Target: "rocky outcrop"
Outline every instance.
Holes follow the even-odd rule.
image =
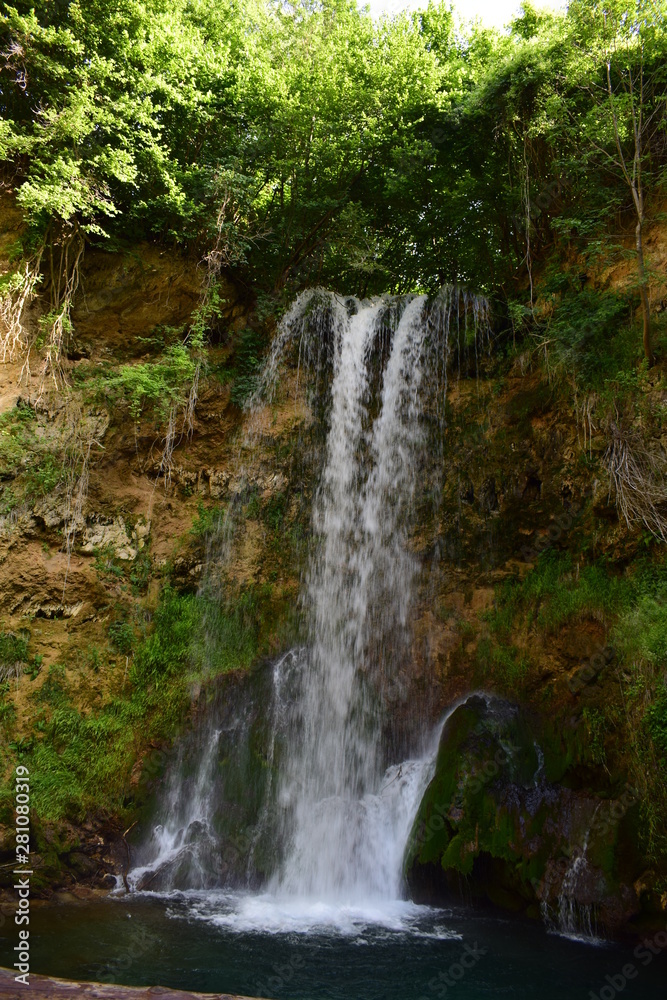
[[[444,726],[437,757],[436,772],[419,807],[406,858],[406,873],[413,897],[420,902],[440,902],[462,897],[544,917],[546,923],[566,932],[590,932],[596,926],[613,935],[639,912],[639,900],[634,886],[643,865],[633,835],[638,803],[637,791],[626,786],[613,797],[602,798],[588,790],[567,787],[568,774],[558,784],[545,778],[552,766],[539,744],[535,724],[516,704],[488,696],[472,695],[454,710]]]

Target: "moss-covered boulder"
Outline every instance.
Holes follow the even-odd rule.
[[[415,901],[437,903],[454,898],[487,902],[540,917],[565,932],[591,931],[595,924],[613,933],[626,924],[639,909],[633,884],[640,873],[632,834],[638,796],[627,787],[616,798],[602,798],[585,791],[547,782],[545,775],[551,770],[538,741],[532,722],[517,706],[497,698],[473,695],[455,709],[443,727],[434,775],[421,802],[407,848],[404,872]]]

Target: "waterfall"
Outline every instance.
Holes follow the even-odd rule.
[[[391,852],[374,823],[381,806],[380,777],[382,672],[369,659],[370,645],[388,648],[392,642],[392,632],[406,627],[414,565],[405,547],[411,497],[414,491],[415,467],[421,436],[418,421],[424,333],[425,296],[408,302],[395,331],[383,382],[380,413],[368,428],[368,355],[386,304],[381,300],[360,304],[356,313],[338,328],[326,460],[314,512],[315,543],[308,578],[308,599],[311,611],[310,653],[304,674],[279,800],[286,817],[286,836],[291,839],[287,857],[274,883],[278,892],[331,897],[397,893],[394,881],[383,867]],[[401,775],[399,789],[414,783]]]
[[[576,940],[582,940],[592,943],[601,943],[596,923],[596,911],[592,901],[587,903],[577,901],[576,895],[583,890],[585,895],[586,884],[590,879],[590,869],[587,855],[590,836],[599,807],[599,803],[594,812],[590,825],[587,827],[581,849],[575,849],[572,859],[566,870],[558,895],[558,909],[555,922],[551,917],[548,906],[542,906],[542,913],[547,929],[566,937]]]
[[[184,747],[180,748],[178,766],[172,770],[166,796],[165,819],[153,828],[151,842],[151,859],[148,864],[135,866],[128,876],[128,882],[132,889],[146,890],[171,885],[182,871],[186,871],[188,882],[193,888],[201,888],[208,884],[211,871],[215,864],[216,838],[212,820],[212,801],[210,790],[215,774],[215,762],[220,734],[219,729],[207,732],[200,765],[194,781],[188,788],[188,794],[183,794],[182,776]]]
[[[540,907],[542,919],[548,932],[564,937],[593,944],[604,943],[598,931],[595,885],[597,878],[588,858],[588,850],[590,837],[600,804],[598,803],[586,828],[581,846],[575,846],[563,873],[559,886],[554,871],[549,872],[550,878],[546,880]]]
[[[248,413],[248,440],[257,433],[263,399],[271,398],[289,351],[299,380],[305,379],[327,427],[320,481],[313,500],[311,557],[303,579],[302,602],[307,622],[307,642],[273,666],[269,720],[271,725],[261,802],[246,841],[245,859],[250,880],[263,844],[274,844],[275,864],[267,885],[273,899],[312,900],[345,905],[401,898],[403,853],[417,806],[433,773],[436,743],[425,753],[425,739],[415,739],[416,759],[388,763],[382,734],[387,714],[387,694],[411,656],[410,620],[419,563],[411,547],[416,489],[425,487],[424,469],[438,465],[438,455],[426,455],[425,422],[435,419],[442,432],[451,334],[459,364],[478,363],[488,335],[486,301],[448,288],[430,301],[424,295],[359,301],[314,289],[301,294],[284,318]],[[150,849],[145,848],[142,868],[131,873],[131,884],[141,888],[156,870],[175,870],[186,852],[192,871],[179,885],[194,888],[205,885],[204,859],[210,857],[216,826],[213,788],[219,784],[217,720],[213,718],[194,782],[177,766]],[[237,741],[249,740],[247,721],[238,729]],[[208,885],[222,884],[211,874]]]

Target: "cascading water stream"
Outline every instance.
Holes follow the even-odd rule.
[[[602,939],[598,933],[595,907],[590,903],[582,903],[577,900],[578,891],[583,888],[590,873],[588,854],[589,840],[599,806],[595,810],[591,822],[586,831],[581,848],[576,849],[564,875],[558,894],[556,912],[552,912],[547,899],[542,902],[541,910],[544,923],[549,932],[574,940],[579,940],[594,944],[602,944]]]
[[[357,313],[338,330],[326,463],[315,507],[314,526],[318,541],[309,576],[308,596],[312,610],[310,656],[302,681],[298,711],[279,800],[286,813],[286,835],[292,838],[284,865],[274,881],[274,889],[282,893],[347,899],[372,896],[396,897],[397,887],[387,838],[396,837],[392,823],[382,832],[373,821],[381,810],[380,779],[382,669],[388,665],[368,662],[370,645],[391,647],[392,634],[406,626],[414,564],[405,547],[405,530],[414,487],[415,461],[421,439],[418,418],[424,332],[423,312],[426,298],[416,298],[407,304],[396,328],[384,376],[380,412],[363,441],[368,418],[368,355],[386,304],[382,300],[360,305]],[[409,770],[415,784],[419,784],[413,764]]]
[[[409,621],[418,562],[410,548],[414,499],[426,447],[423,420],[427,404],[442,419],[451,318],[456,317],[457,350],[469,351],[468,313],[473,316],[475,353],[479,331],[485,333],[486,306],[447,288],[430,304],[424,296],[358,302],[314,289],[302,294],[285,318],[249,411],[249,436],[256,435],[262,396],[272,396],[286,351],[298,345],[297,381],[308,368],[320,388],[329,386],[328,427],[323,467],[313,506],[313,543],[302,595],[308,622],[308,644],[279,661],[273,669],[270,717],[272,731],[266,755],[264,798],[246,845],[246,867],[252,882],[255,857],[269,841],[277,846],[276,864],[267,888],[276,901],[324,902],[336,907],[393,901],[402,897],[402,856],[418,805],[434,770],[435,744],[419,759],[387,765],[382,729],[386,719],[386,691],[411,653]],[[198,888],[206,884],[201,861],[215,836],[215,811],[202,790],[217,783],[215,720],[192,788],[187,792],[184,777],[173,779],[164,821],[154,831],[151,850],[144,850],[143,865],[130,874],[130,885],[145,887],[153,871],[169,871],[185,854],[194,860],[192,875],[164,885]],[[190,843],[192,829],[201,830],[205,848],[199,853]]]

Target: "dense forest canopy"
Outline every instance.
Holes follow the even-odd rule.
[[[112,248],[129,239],[169,241],[208,263],[212,274],[231,269],[240,285],[275,297],[316,282],[350,292],[432,290],[446,282],[463,282],[525,304],[536,261],[546,268],[554,253],[601,254],[624,231],[638,230],[637,293],[646,300],[650,279],[640,244],[646,220],[659,210],[659,189],[666,176],[667,10],[664,0],[572,0],[566,15],[539,12],[528,3],[504,33],[459,24],[446,4],[376,22],[352,0],[286,3],[240,0],[213,5],[197,0],[43,0],[1,6],[0,160],[31,225],[22,253],[40,267],[56,247],[64,266],[52,301],[67,330],[67,307],[80,255],[90,241]],[[643,345],[650,361],[652,348],[647,327]]]

